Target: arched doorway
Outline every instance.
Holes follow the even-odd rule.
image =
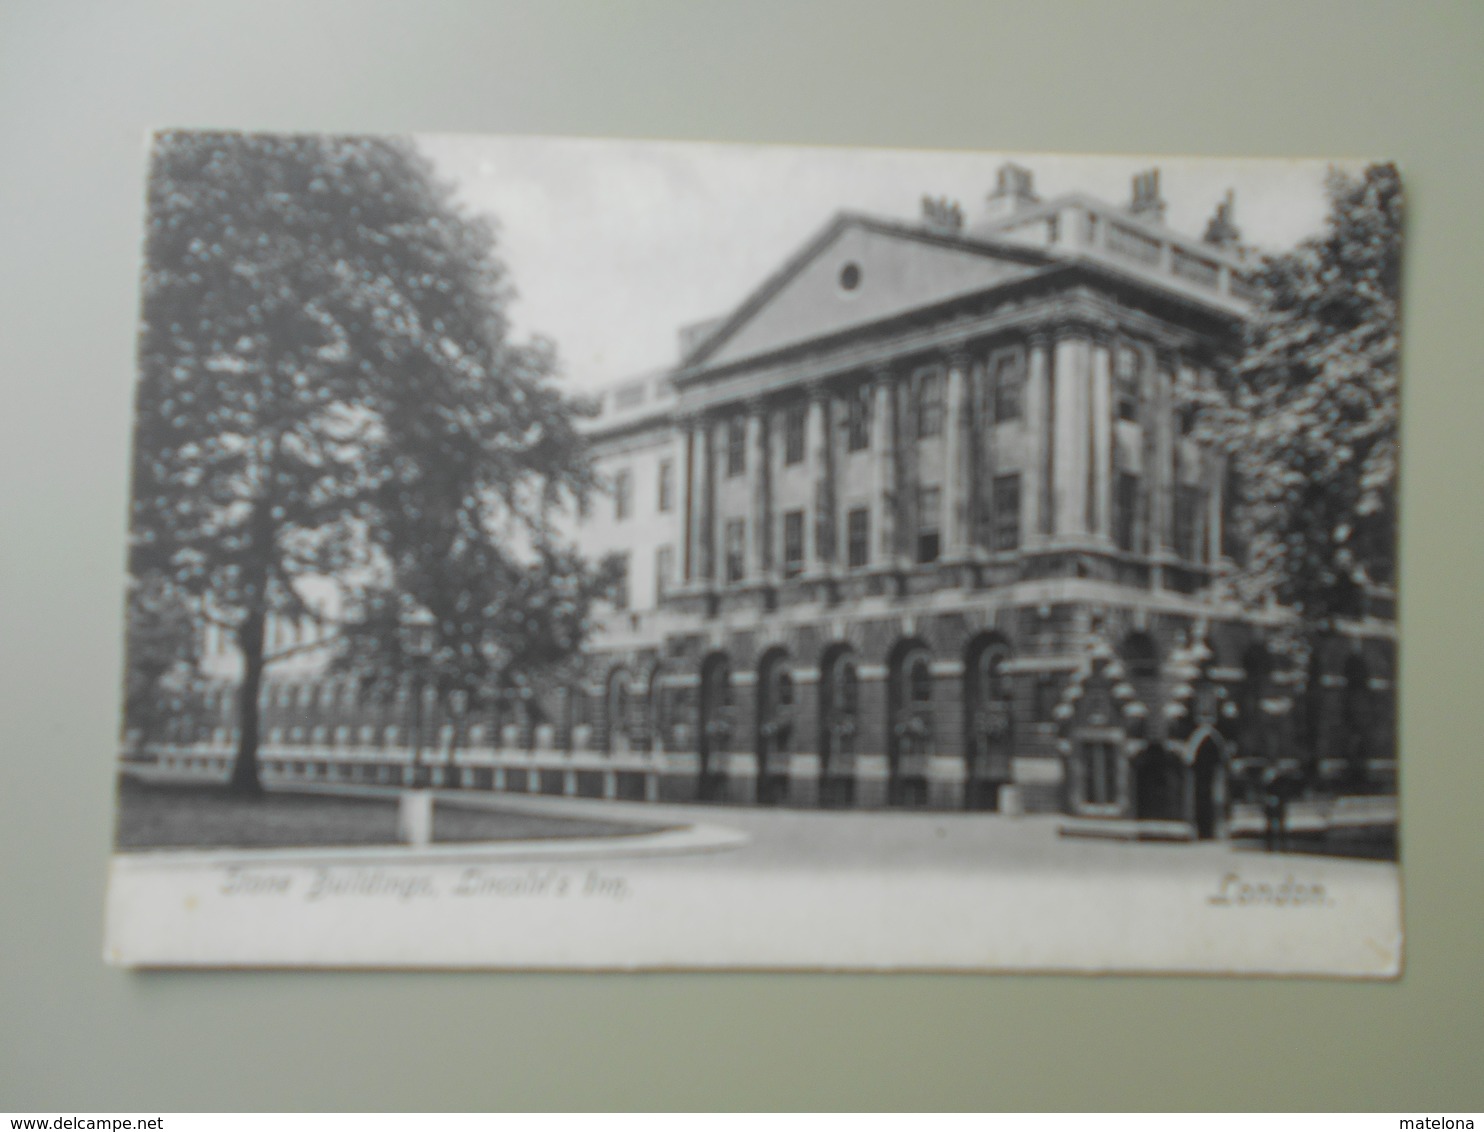
[[[1142,750],[1133,762],[1135,815],[1139,820],[1162,821],[1178,821],[1183,819],[1185,784],[1185,767],[1178,757],[1161,744],[1151,744]]]
[[[854,757],[859,718],[858,674],[853,650],[844,645],[828,650],[821,665],[819,750],[821,759],[820,804],[825,807],[848,807],[854,803],[855,791]]]
[[[897,806],[923,806],[928,801],[927,762],[933,748],[933,695],[930,653],[921,642],[909,641],[901,644],[894,650],[890,671],[888,767],[888,803]]]
[[[724,797],[726,781],[725,759],[731,743],[734,717],[732,695],[730,661],[724,653],[713,653],[703,662],[699,717],[699,766],[698,794],[701,801],[718,801]]]
[[[758,762],[758,802],[764,805],[777,805],[787,800],[789,788],[789,757],[793,740],[794,720],[794,687],[787,654],[783,649],[773,649],[766,654],[759,666],[757,686],[756,735],[755,739]]]
[[[1207,840],[1218,837],[1224,824],[1226,805],[1226,780],[1223,753],[1219,741],[1209,732],[1197,744],[1191,764],[1191,819],[1197,839]]]
[[[1009,678],[1003,669],[1011,654],[1009,643],[996,634],[989,634],[973,641],[966,653],[964,698],[965,706],[965,748],[966,770],[965,805],[967,809],[992,810],[997,808],[1000,787],[1011,779],[1010,762],[1013,749],[1013,696]]]

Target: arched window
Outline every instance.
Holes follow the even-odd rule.
[[[725,788],[724,756],[731,748],[734,720],[730,661],[724,653],[712,653],[703,664],[700,703],[700,764],[699,793],[703,801],[720,800]]]
[[[610,674],[606,701],[606,750],[611,754],[626,754],[630,749],[631,700],[629,675],[625,669],[617,668]]]
[[[901,648],[893,671],[892,694],[893,735],[897,741],[898,754],[926,754],[931,744],[932,703],[933,695],[930,655],[925,647],[915,644]]]
[[[821,728],[820,747],[826,759],[833,754],[853,754],[859,711],[858,678],[854,652],[848,648],[838,648],[828,655],[822,671],[820,720]]]
[[[709,657],[703,669],[701,702],[703,743],[707,750],[726,750],[730,741],[733,709],[730,662],[726,656],[718,653]]]
[[[788,757],[795,740],[794,686],[788,655],[783,649],[773,649],[763,656],[758,673],[755,749],[758,757],[758,801],[766,805],[779,804],[788,797],[790,786]]]
[[[930,655],[926,647],[917,642],[905,642],[896,649],[891,670],[890,723],[888,758],[888,799],[894,804],[925,804],[927,797],[925,757],[932,753],[934,743],[933,684]]]
[[[782,649],[774,649],[766,655],[759,667],[757,727],[757,748],[759,755],[765,758],[770,754],[785,753],[790,749],[794,722],[794,688],[787,655]]]
[[[972,809],[992,808],[997,804],[999,786],[1009,781],[1014,725],[1012,684],[1004,666],[1011,656],[1010,644],[995,633],[973,640],[966,653],[964,698],[965,708],[967,777],[965,804]]]
[[[822,760],[820,790],[820,804],[827,807],[851,806],[855,795],[854,758],[859,719],[859,688],[855,654],[848,646],[840,645],[827,651],[821,664],[819,726],[819,748]]]

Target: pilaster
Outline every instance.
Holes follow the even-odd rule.
[[[1066,336],[1056,342],[1055,355],[1053,495],[1054,505],[1054,533],[1057,538],[1075,540],[1087,534],[1088,487],[1090,451],[1089,410],[1090,344],[1085,336]]]
[[[1050,359],[1048,341],[1038,335],[1030,341],[1022,418],[1025,431],[1025,463],[1022,473],[1023,478],[1024,532],[1026,544],[1040,545],[1053,528],[1054,517],[1049,479],[1054,453],[1051,447],[1052,440]]]
[[[1089,509],[1091,533],[1111,543],[1113,533],[1112,524],[1112,447],[1113,413],[1111,383],[1111,352],[1107,338],[1099,336],[1092,345],[1091,397],[1092,431],[1092,446],[1091,505]]]

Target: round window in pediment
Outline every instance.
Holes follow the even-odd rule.
[[[842,290],[849,292],[855,291],[861,283],[862,273],[860,265],[853,261],[845,264],[841,269],[839,275],[839,284]]]

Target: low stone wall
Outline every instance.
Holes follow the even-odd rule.
[[[1013,813],[1055,811],[1061,804],[1060,768],[1050,759],[1017,760],[1016,781],[972,792],[963,761],[944,757],[922,757],[892,780],[886,756],[858,755],[826,765],[816,754],[795,754],[771,759],[764,784],[754,755],[732,754],[715,759],[704,775],[700,756],[692,752],[632,752],[610,755],[600,752],[485,748],[419,753],[404,748],[281,746],[264,748],[259,754],[262,778],[267,785],[340,783],[400,787],[421,784],[437,788],[656,802],[711,801],[739,805],[777,804],[799,808],[878,809],[898,806],[961,811],[967,798],[978,798],[977,807]],[[226,782],[235,754],[227,745],[207,743],[160,746],[145,756],[125,757],[124,770],[145,779],[164,782]]]

